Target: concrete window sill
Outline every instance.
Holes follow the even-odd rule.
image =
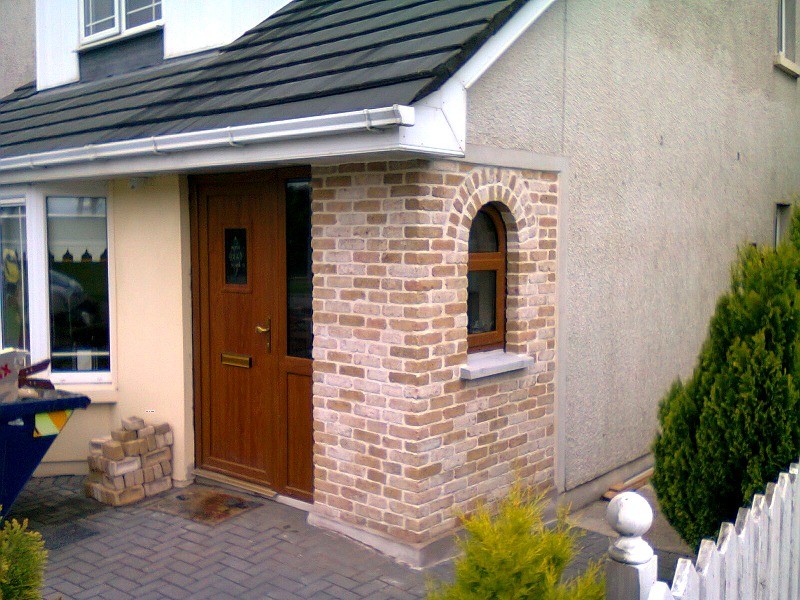
[[[461,366],[460,373],[461,380],[473,380],[518,370],[524,369],[534,364],[535,360],[530,356],[508,353],[502,350],[493,350],[493,351],[469,354],[467,358],[467,363]]]
[[[779,53],[774,56],[773,65],[794,78],[800,77],[800,65],[789,59],[783,53]]]

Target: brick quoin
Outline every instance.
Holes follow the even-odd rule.
[[[313,168],[312,240],[314,271],[314,512],[326,518],[405,544],[423,545],[455,530],[458,513],[473,511],[479,501],[492,501],[504,494],[517,478],[540,491],[551,489],[554,480],[555,308],[559,179],[556,173],[485,166],[442,160],[412,160],[344,164]],[[490,202],[499,208],[506,224],[508,239],[506,352],[529,355],[536,360],[528,369],[471,381],[460,380],[459,369],[467,360],[467,266],[469,226],[480,207]]]

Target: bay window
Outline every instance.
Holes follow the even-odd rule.
[[[0,250],[3,258],[0,326],[3,347],[16,347],[29,351],[34,362],[48,358],[52,361],[49,376],[55,383],[97,383],[111,381],[111,363],[107,200],[104,196],[37,193],[24,197],[0,199]]]
[[[106,199],[97,197],[47,197],[47,241],[49,261],[49,313],[52,372],[110,371],[110,350],[109,346],[107,236]]]

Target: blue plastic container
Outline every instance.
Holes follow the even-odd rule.
[[[76,408],[86,408],[90,403],[89,397],[60,392],[56,398],[47,400],[27,399],[6,403],[0,403],[0,507],[0,519],[6,516],[17,497],[32,475],[61,429]]]

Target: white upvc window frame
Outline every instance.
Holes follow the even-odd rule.
[[[778,0],[778,17],[777,48],[773,62],[775,66],[782,71],[795,78],[800,77],[800,65],[796,63],[797,27],[797,0]],[[789,35],[790,29],[786,24],[792,20],[791,35]]]
[[[84,0],[78,0],[79,4],[80,38],[82,46],[90,46],[97,42],[126,37],[130,35],[134,35],[140,32],[156,29],[163,26],[163,0],[161,0],[162,16],[160,19],[154,20],[132,28],[127,28],[127,15],[126,0],[113,0],[115,24],[113,28],[88,36],[85,35],[85,22]]]
[[[122,30],[121,21],[121,17],[119,0],[114,0],[113,4],[114,10],[114,25],[113,27],[91,35],[85,35],[86,25],[85,3],[84,0],[78,0],[79,19],[80,27],[80,39],[83,44],[88,44],[115,36],[119,35]]]
[[[106,199],[106,223],[108,258],[109,332],[110,369],[105,371],[54,372],[50,369],[38,376],[49,378],[55,385],[82,386],[89,384],[113,384],[116,370],[116,312],[113,225],[113,203],[109,188],[106,184],[89,182],[78,184],[53,185],[0,190],[0,201],[14,201],[25,206],[26,222],[29,320],[31,361],[34,363],[51,358],[49,261],[47,227],[47,198],[56,196],[93,197],[102,197]]]

